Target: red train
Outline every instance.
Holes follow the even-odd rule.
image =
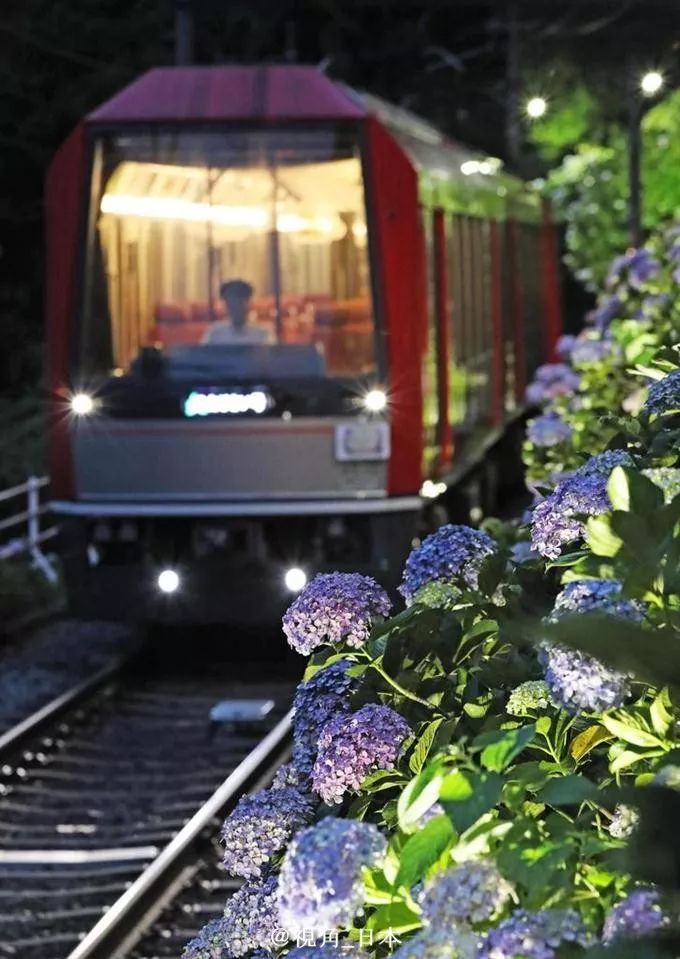
[[[555,235],[545,206],[495,161],[456,144],[413,115],[301,66],[155,68],[83,119],[56,153],[47,180],[47,313],[51,396],[50,447],[53,508],[61,520],[64,562],[71,599],[79,610],[116,617],[220,620],[267,615],[263,602],[278,608],[314,572],[328,568],[369,569],[386,581],[394,577],[428,503],[446,503],[449,489],[501,437],[520,409],[527,376],[551,355],[560,326]]]

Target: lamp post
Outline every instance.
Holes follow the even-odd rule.
[[[644,100],[656,96],[664,86],[664,77],[659,71],[652,70],[639,77],[629,69],[627,98],[628,102],[628,160],[629,182],[629,237],[631,246],[638,247],[642,241],[641,157],[642,149],[641,126],[644,113],[648,107]]]

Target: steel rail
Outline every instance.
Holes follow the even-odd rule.
[[[117,658],[111,663],[74,687],[53,699],[28,717],[0,735],[0,760],[5,755],[19,748],[26,739],[39,733],[42,727],[55,720],[58,716],[93,692],[105,685],[118,674],[128,661],[124,658]]]
[[[66,959],[110,959],[118,955],[116,951],[139,925],[144,925],[143,917],[174,882],[194,849],[201,835],[216,816],[222,812],[257,775],[265,764],[281,754],[291,731],[293,710],[289,710],[279,722],[230,774],[207,801],[184,826],[157,857],[107,911]]]

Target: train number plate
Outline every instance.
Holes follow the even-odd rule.
[[[336,460],[343,462],[362,461],[380,461],[388,459],[390,450],[390,437],[388,424],[383,422],[358,422],[337,425],[335,431],[335,452]]]

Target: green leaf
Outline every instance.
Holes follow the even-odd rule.
[[[433,720],[428,724],[418,740],[409,760],[409,766],[413,773],[418,773],[421,771],[430,752],[437,732],[444,720],[443,716]]]
[[[514,729],[506,730],[498,730],[483,734],[473,741],[473,746],[483,746],[480,760],[482,765],[487,769],[493,772],[501,772],[510,765],[512,761],[535,737],[536,728],[533,724]]]
[[[437,862],[451,842],[455,840],[455,833],[450,820],[447,815],[439,815],[429,821],[424,827],[409,838],[401,850],[399,868],[395,881],[395,886],[399,887],[403,886],[409,889],[414,883],[423,878],[428,869]]]
[[[494,807],[500,799],[503,782],[502,777],[496,773],[473,773],[458,771],[447,775],[440,788],[440,802],[459,833],[464,832],[482,816]]]
[[[630,744],[644,748],[658,748],[664,744],[655,736],[631,725],[607,715],[603,715],[600,722],[616,737]]]
[[[663,689],[655,698],[650,708],[650,715],[655,732],[662,737],[666,735],[673,721],[673,717],[669,710],[671,706],[670,697],[667,689]]]
[[[566,776],[553,778],[537,793],[536,800],[552,806],[558,806],[580,804],[586,800],[594,798],[597,794],[597,787],[590,780],[578,774],[572,774]]]
[[[586,542],[594,554],[599,556],[610,557],[616,556],[624,542],[611,530],[610,517],[606,516],[590,517],[587,521],[585,538]]]
[[[650,514],[664,505],[663,493],[651,480],[635,470],[618,466],[612,471],[607,486],[607,490],[614,509],[626,512],[632,512],[642,516]]]
[[[396,901],[379,907],[370,917],[366,926],[376,934],[376,939],[380,942],[380,933],[391,930],[394,935],[399,935],[420,927],[421,923],[421,918],[411,911],[405,903]]]
[[[552,725],[552,719],[548,716],[544,716],[539,718],[536,722],[535,726],[538,733],[544,736],[548,734],[550,730]]]
[[[574,760],[579,761],[591,752],[595,747],[601,743],[611,739],[612,735],[608,730],[601,725],[593,725],[588,727],[576,736],[575,736],[570,745],[570,754]]]

